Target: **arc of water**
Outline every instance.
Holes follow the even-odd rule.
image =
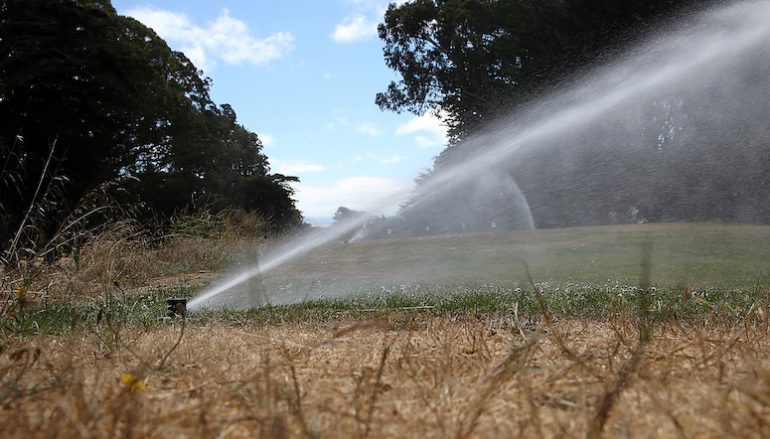
[[[627,65],[616,65],[598,79],[609,84],[605,88],[600,87],[595,80],[585,82],[565,99],[552,99],[551,105],[565,103],[562,108],[541,119],[529,124],[518,121],[515,116],[498,123],[497,127],[469,140],[470,146],[482,143],[490,145],[485,152],[457,163],[433,175],[417,188],[420,193],[453,190],[460,176],[477,174],[519,152],[526,147],[532,147],[555,133],[559,133],[598,118],[628,101],[662,86],[671,84],[710,66],[729,63],[729,56],[767,40],[770,35],[770,1],[763,0],[720,9],[706,15],[700,26],[707,29],[689,35],[669,37],[672,51],[661,65],[648,66],[633,73],[629,73]],[[190,310],[198,307],[214,297],[262,273],[268,272],[316,248],[334,241],[362,226],[367,219],[363,216],[350,219],[334,226],[293,240],[269,253],[260,265],[251,267],[204,291],[188,303]],[[399,203],[409,195],[409,191],[402,191],[380,202],[379,206]],[[715,20],[724,25],[721,31],[709,25]],[[480,148],[465,148],[476,151]],[[648,46],[648,53],[654,50]],[[618,81],[618,75],[624,78]]]

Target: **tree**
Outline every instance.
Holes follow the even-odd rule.
[[[45,187],[58,178],[62,195],[45,215],[52,226],[61,221],[84,196],[110,180],[129,190],[122,196],[125,202],[142,203],[162,216],[169,216],[199,196],[218,198],[219,206],[241,207],[262,214],[276,231],[301,222],[288,184],[297,178],[271,174],[258,137],[237,123],[235,113],[229,105],[217,106],[209,96],[210,79],[204,77],[187,57],[170,49],[153,31],[132,18],[119,16],[108,0],[0,0],[0,149],[2,168],[0,240],[5,242],[18,225],[26,207],[34,203],[38,181]]]
[[[417,0],[407,3],[390,5],[377,31],[384,44],[385,64],[402,76],[398,82],[391,82],[385,92],[377,94],[375,101],[384,110],[412,112],[418,114],[437,109],[443,110],[447,115],[450,128],[450,144],[455,144],[512,106],[521,105],[570,74],[618,48],[631,37],[661,20],[661,14],[675,10],[691,2],[687,0],[631,0],[619,2],[580,0]]]
[[[333,219],[336,222],[340,222],[344,221],[358,217],[362,215],[368,215],[364,212],[356,211],[357,210],[350,209],[344,206],[340,206],[334,214]]]

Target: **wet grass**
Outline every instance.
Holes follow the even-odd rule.
[[[756,287],[758,279],[762,287],[770,287],[770,277],[762,275],[770,270],[770,227],[720,224],[645,224],[633,225],[542,230],[448,237],[431,237],[345,244],[321,248],[267,276],[274,287],[275,298],[280,301],[282,295],[302,296],[310,285],[331,295],[343,290],[352,291],[358,286],[373,288],[383,285],[446,285],[491,284],[524,288],[529,286],[528,274],[537,281],[554,284],[579,283],[602,285],[609,281],[632,285],[638,284],[642,248],[651,248],[651,285],[663,288],[723,289]],[[282,291],[289,282],[295,291]]]
[[[158,289],[144,294],[127,294],[117,295],[109,293],[98,297],[62,300],[56,299],[35,304],[20,302],[13,303],[0,323],[0,335],[7,337],[20,337],[44,334],[52,335],[68,333],[77,330],[92,330],[100,326],[112,325],[118,327],[145,329],[154,327],[165,321],[165,317],[168,312],[166,308],[166,299],[171,296],[190,296],[194,291],[183,289]]]
[[[256,325],[276,323],[296,323],[306,321],[322,322],[364,316],[370,313],[423,313],[451,317],[471,314],[492,318],[511,315],[514,311],[523,318],[540,317],[544,304],[553,316],[559,318],[573,318],[604,319],[623,314],[636,315],[641,309],[655,320],[697,320],[707,316],[717,315],[729,321],[737,321],[768,304],[770,298],[765,290],[722,290],[714,289],[698,291],[654,288],[645,290],[621,285],[587,286],[565,285],[560,287],[542,288],[531,290],[488,288],[388,293],[342,299],[316,300],[289,305],[269,306],[240,311],[233,310],[211,311],[199,315],[209,317],[218,316],[226,320],[248,321]]]
[[[710,224],[692,225],[669,224],[602,227],[383,241],[325,247],[263,279],[269,296],[279,304],[241,311],[224,308],[190,314],[190,324],[221,320],[239,325],[294,323],[306,321],[327,322],[385,311],[429,313],[433,315],[458,315],[467,313],[536,315],[542,310],[538,296],[555,316],[574,318],[601,318],[639,308],[641,301],[657,315],[680,319],[694,318],[714,312],[736,320],[767,302],[768,276],[763,276],[770,259],[770,227]],[[77,328],[90,328],[107,322],[146,329],[165,322],[167,297],[192,297],[198,289],[171,285],[136,293],[109,286],[99,295],[44,298],[34,303],[15,302],[0,323],[0,333],[6,336],[64,333]],[[298,291],[292,304],[279,305],[286,292],[280,281],[288,276],[292,279],[290,288]],[[647,288],[639,288],[644,248],[648,248]],[[300,301],[296,297],[310,297],[315,299]]]
[[[645,289],[614,283],[601,285],[571,284],[554,285],[545,282],[529,289],[501,288],[496,286],[405,289],[398,291],[379,291],[346,298],[311,300],[289,305],[271,305],[243,310],[225,308],[192,312],[186,317],[189,325],[202,325],[217,322],[239,326],[252,326],[333,322],[350,318],[361,318],[382,313],[403,314],[425,313],[434,316],[454,317],[471,315],[494,318],[516,315],[520,318],[540,317],[544,305],[556,318],[571,318],[603,319],[623,314],[636,314],[642,309],[657,320],[696,320],[708,315],[717,315],[729,321],[736,321],[770,304],[770,294],[757,286],[751,289],[708,289],[702,290],[649,288]],[[108,324],[142,330],[169,323],[166,299],[170,297],[189,297],[196,291],[188,289],[158,289],[141,295],[108,296],[84,301],[55,301],[34,305],[15,305],[0,324],[0,335],[7,337],[20,337],[43,334],[61,334],[80,329],[88,331]]]

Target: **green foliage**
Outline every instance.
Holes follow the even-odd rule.
[[[184,290],[167,291],[158,289],[145,294],[116,296],[108,291],[100,297],[92,300],[76,299],[47,301],[37,304],[31,304],[18,301],[11,306],[0,323],[0,336],[23,336],[41,334],[56,334],[81,329],[96,331],[109,327],[116,328],[122,327],[149,328],[163,322],[166,311],[166,298],[170,296],[189,296],[192,291]]]
[[[462,287],[435,287],[396,291],[379,291],[347,298],[307,301],[290,305],[266,306],[240,311],[225,309],[197,311],[187,314],[188,324],[203,325],[213,321],[223,321],[235,326],[252,326],[310,322],[318,323],[338,321],[342,319],[378,315],[396,318],[424,313],[462,317],[468,315],[526,319],[538,318],[542,314],[541,297],[549,313],[558,318],[602,319],[624,315],[642,318],[651,323],[675,320],[736,322],[756,318],[766,318],[770,301],[767,291],[757,289],[744,291],[719,289],[696,291],[652,287],[648,289],[617,285],[562,285],[536,284],[537,291],[488,286]],[[97,333],[117,331],[123,328],[146,329],[168,323],[166,301],[168,297],[188,297],[195,292],[188,289],[158,289],[144,294],[114,296],[108,292],[96,300],[54,301],[35,305],[15,303],[0,324],[0,337],[12,337],[62,333],[80,329]]]
[[[334,214],[333,219],[335,222],[339,222],[354,218],[361,215],[365,215],[365,213],[358,211],[342,206],[340,206]]]
[[[197,198],[208,197],[218,200],[215,208],[238,207],[255,213],[268,221],[273,232],[301,223],[288,183],[298,179],[271,173],[260,139],[237,122],[236,113],[229,105],[217,106],[209,97],[210,78],[204,78],[191,61],[180,52],[173,51],[153,31],[132,18],[119,16],[108,0],[3,0],[0,6],[0,53],[6,54],[0,60],[0,147],[2,206],[0,221],[0,240],[5,241],[18,226],[23,211],[37,201],[37,181],[46,189],[57,179],[61,182],[61,196],[45,208],[47,221],[38,225],[47,236],[77,205],[83,196],[106,182],[115,182],[126,191],[114,194],[122,203],[140,203],[160,217],[168,217]]]
[[[525,102],[531,96],[618,46],[623,41],[659,20],[659,15],[689,2],[684,0],[601,2],[590,0],[418,0],[407,3],[390,5],[378,30],[384,45],[385,63],[402,77],[398,82],[391,82],[386,92],[377,94],[376,103],[383,109],[421,114],[428,110],[440,109],[447,113],[452,143],[456,143],[497,116],[500,111]]]

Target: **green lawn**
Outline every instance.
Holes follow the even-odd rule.
[[[331,245],[317,250],[264,276],[264,284],[269,297],[280,304],[285,298],[314,297],[320,292],[327,296],[341,296],[357,291],[363,292],[399,288],[463,286],[491,285],[514,288],[530,288],[527,266],[534,282],[546,288],[555,288],[568,284],[609,285],[639,285],[645,250],[650,252],[650,281],[655,287],[675,289],[747,289],[770,286],[770,280],[764,275],[770,266],[770,227],[716,224],[647,224],[525,231],[464,236],[428,237]]]
[[[762,226],[660,224],[544,230],[465,236],[419,238],[332,245],[317,249],[308,255],[222,295],[210,312],[199,313],[193,320],[220,318],[261,322],[323,321],[349,315],[365,315],[374,310],[419,308],[441,313],[508,312],[515,306],[522,314],[539,314],[541,305],[524,267],[529,267],[531,278],[551,312],[567,316],[604,316],[613,311],[638,309],[640,303],[661,315],[694,316],[715,311],[732,319],[757,310],[769,301],[770,281],[765,275],[770,259],[770,227]],[[31,307],[12,306],[11,317],[0,324],[0,333],[19,334],[67,330],[82,325],[94,325],[102,322],[153,327],[165,313],[165,299],[172,296],[192,297],[199,292],[197,288],[160,287],[143,294],[122,293],[89,300],[57,300]],[[649,278],[656,291],[638,291],[645,251],[649,248]],[[245,313],[218,313],[218,306],[235,309],[252,308]],[[273,306],[260,308],[260,298],[266,295]]]

